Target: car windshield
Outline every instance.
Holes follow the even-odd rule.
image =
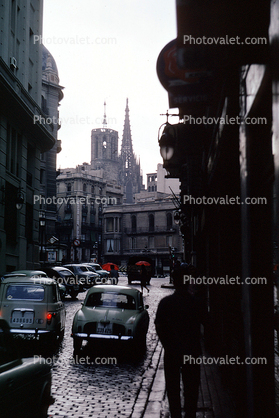
[[[86,268],[88,267],[83,266],[79,266],[78,268],[77,266],[77,270],[82,271],[83,272],[88,271],[90,270]]]
[[[86,302],[86,307],[110,307],[124,309],[128,309],[132,310],[136,309],[136,303],[134,297],[126,294],[117,293],[109,292],[97,292],[90,294]]]
[[[96,265],[92,266],[95,270],[102,270],[100,266],[99,265]]]
[[[45,291],[43,286],[37,285],[9,285],[7,289],[6,295],[6,299],[11,300],[33,300],[42,301],[44,298],[44,293]]]

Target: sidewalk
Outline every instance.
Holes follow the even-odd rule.
[[[163,349],[159,341],[154,353],[151,366],[144,374],[142,387],[135,403],[133,412],[130,418],[169,418],[168,402],[166,396],[163,363]],[[227,392],[222,387],[220,374],[217,365],[201,365],[201,382],[198,405],[197,418],[235,418],[234,407],[232,400]]]

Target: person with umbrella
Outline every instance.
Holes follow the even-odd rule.
[[[148,277],[148,273],[145,265],[143,263],[141,266],[140,278],[141,284],[141,291],[143,294],[143,288],[145,288],[148,292],[149,294],[149,289],[147,287]]]
[[[110,273],[110,278],[114,279],[112,281],[113,284],[118,284],[118,279],[119,275],[117,270],[115,269],[113,264],[109,267],[111,268]]]

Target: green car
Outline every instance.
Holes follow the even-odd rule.
[[[47,413],[49,406],[54,403],[51,393],[51,367],[40,357],[25,358],[21,359],[17,352],[16,343],[11,335],[8,322],[0,318],[0,412],[1,418],[9,418],[13,417],[20,418],[47,418]]]
[[[46,273],[46,272],[39,270],[18,270],[10,273],[6,273],[1,279],[2,281],[4,278],[11,277],[16,277],[14,276],[22,277],[37,278],[50,277]],[[62,300],[64,300],[66,295],[66,288],[63,284],[58,282],[58,284],[60,295]],[[56,280],[57,279],[52,276],[51,277]]]
[[[149,316],[147,310],[148,306],[144,306],[143,301],[142,293],[136,289],[125,286],[103,285],[96,285],[88,291],[81,309],[75,313],[72,328],[72,333],[74,350],[77,354],[81,349],[83,340],[90,342],[97,343],[113,342],[117,344],[120,342],[133,345],[131,346],[138,349],[144,350],[146,346],[146,336],[149,324]]]
[[[30,276],[23,273],[9,274],[2,277],[0,288],[0,307],[1,317],[7,321],[10,327],[10,334],[19,335],[23,337],[44,340],[44,341],[54,343],[63,339],[65,327],[65,322],[66,312],[64,304],[61,300],[58,284],[55,280],[42,276],[46,273],[40,276]]]

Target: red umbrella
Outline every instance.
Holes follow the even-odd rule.
[[[111,266],[113,265],[115,270],[119,270],[119,269],[118,265],[117,265],[113,263],[107,262],[109,263],[104,263],[106,264],[102,265],[102,269],[109,271],[111,270]]]
[[[151,264],[146,261],[139,261],[136,263],[135,264],[139,266],[143,265],[146,266],[150,266]]]

